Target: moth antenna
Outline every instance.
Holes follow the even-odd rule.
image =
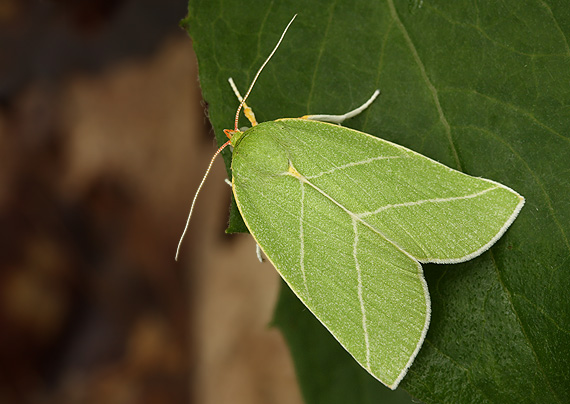
[[[245,95],[241,101],[236,113],[235,120],[234,130],[238,132],[238,126],[239,114],[245,102],[253,88],[253,87],[257,80],[260,74],[266,65],[272,57],[280,45],[287,31],[294,20],[298,14],[295,14],[290,21],[282,33],[280,38],[274,48],[270,54],[266,59],[257,72],[248,90]]]
[[[202,179],[198,187],[193,199],[189,213],[184,230],[179,241],[178,246],[176,251],[175,260],[178,261],[178,259],[182,243],[188,228],[189,224],[198,195],[210,171],[215,159],[221,151],[231,143],[231,140],[228,140],[215,152]]]
[[[245,95],[241,100],[235,116],[234,126],[235,132],[239,131],[238,127],[239,113],[244,106],[245,102],[252,90],[261,72],[272,57],[280,45],[287,31],[298,14],[295,14],[285,28],[280,38],[272,51],[257,72],[248,90]],[[231,143],[231,140],[229,140],[221,146],[214,154],[202,179],[194,196],[184,230],[179,241],[175,257],[176,262],[178,259],[182,243],[188,228],[195,204],[199,193],[210,171],[215,159],[221,151]],[[231,134],[226,133],[229,137]]]

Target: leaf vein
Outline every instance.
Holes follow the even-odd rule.
[[[399,28],[408,46],[426,84],[431,93],[441,122],[444,128],[445,133],[450,145],[451,150],[458,170],[462,171],[460,160],[451,135],[451,129],[446,117],[445,117],[439,98],[438,92],[428,76],[424,64],[420,58],[415,46],[410,37],[406,29],[398,15],[394,5],[393,0],[388,0],[388,4],[390,9],[391,15]]]
[[[497,140],[502,143],[508,148],[509,148],[515,157],[517,157],[528,171],[540,188],[543,194],[548,208],[554,221],[560,232],[568,251],[570,251],[570,241],[564,227],[560,222],[552,204],[552,200],[545,186],[541,180],[530,167],[526,161],[506,142],[503,139],[492,132],[480,127],[468,125],[470,126],[461,126],[457,128],[465,128],[478,130],[488,135],[492,136]]]
[[[326,39],[329,33],[332,24],[333,14],[332,10],[335,6],[336,2],[330,5],[329,11],[329,15],[326,26],[324,30],[323,41],[322,45],[319,47],[318,54],[316,60],[314,64],[313,76],[311,80],[311,86],[307,100],[307,115],[310,110],[310,106],[312,102],[314,91],[317,74],[323,55],[326,42],[327,43]]]
[[[491,43],[501,48],[513,53],[529,57],[536,57],[567,56],[566,54],[552,53],[537,53],[533,52],[531,53],[518,50],[509,45],[499,41],[490,36],[480,25],[476,24],[462,22],[455,20],[445,13],[436,7],[428,5],[424,8],[431,10],[452,25],[456,25],[465,28],[470,28],[474,30]]]
[[[532,113],[519,106],[513,104],[505,101],[500,100],[496,98],[473,89],[461,88],[448,87],[442,91],[449,92],[459,92],[470,93],[476,95],[503,106],[508,108],[526,117],[535,123],[542,128],[566,141],[570,141],[570,138],[563,135],[552,128],[543,123]]]
[[[526,340],[534,358],[538,368],[539,368],[547,385],[549,389],[561,404],[562,402],[553,388],[547,375],[538,356],[534,346],[531,342],[531,340],[528,336],[523,325],[523,322],[520,317],[517,311],[510,290],[506,286],[501,276],[497,261],[496,261],[492,250],[489,250],[489,255],[493,263],[493,265],[496,271],[498,281],[506,296],[511,306],[517,322],[519,326],[520,331]]]
[[[458,369],[464,372],[467,378],[473,386],[483,397],[487,398],[489,403],[495,401],[490,399],[487,395],[484,390],[481,389],[479,385],[474,382],[472,378],[472,372],[470,368],[465,366],[457,361],[451,356],[443,351],[428,339],[426,337],[424,344],[428,345],[436,351],[443,357],[448,360],[451,364],[455,365]]]
[[[551,17],[557,29],[561,35],[564,40],[564,42],[566,49],[567,54],[565,55],[570,56],[570,47],[568,42],[568,38],[566,36],[564,32],[561,28],[559,23],[555,17],[549,5],[544,1],[540,1],[540,3],[544,6]]]

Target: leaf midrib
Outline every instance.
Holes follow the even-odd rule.
[[[451,129],[449,123],[446,118],[440,103],[438,92],[428,76],[425,67],[407,30],[403,23],[400,19],[395,7],[393,0],[387,0],[391,15],[401,32],[420,71],[421,75],[432,95],[436,108],[438,112],[440,121],[444,127],[445,133],[451,148],[452,153],[457,165],[457,170],[462,171],[462,166],[454,143],[451,134]],[[500,272],[496,261],[493,255],[491,248],[489,252],[498,277],[499,282],[506,294],[508,300],[515,315],[521,331],[524,337],[531,348],[532,353],[535,358],[536,362],[548,384],[549,389],[561,404],[561,401],[554,391],[539,359],[534,346],[524,330],[519,314],[515,308],[510,291],[507,289],[500,276]],[[533,114],[527,113],[525,115],[547,130],[559,136],[563,136],[540,122]],[[556,220],[569,249],[568,239],[558,221]],[[511,107],[519,112],[519,108],[511,105]]]
[[[424,80],[428,88],[432,95],[439,117],[439,119],[442,124],[455,161],[457,170],[463,171],[457,151],[451,135],[451,129],[446,117],[445,116],[442,109],[437,90],[429,78],[424,65],[406,29],[398,15],[394,5],[393,0],[388,0],[391,15],[401,32],[408,46]]]

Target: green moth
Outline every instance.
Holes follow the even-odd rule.
[[[363,111],[374,101],[378,91],[361,107],[342,116],[317,115],[258,123],[245,101],[262,69],[277,49],[292,21],[293,17],[274,49],[259,70],[244,99],[230,82],[240,102],[236,115],[234,130],[224,131],[230,139],[217,151],[208,168],[207,174],[215,157],[227,145],[233,145],[231,186],[236,203],[248,229],[266,256],[297,296],[363,368],[388,387],[395,389],[405,375],[423,343],[430,322],[430,297],[420,263],[456,263],[469,260],[481,254],[497,241],[515,219],[524,204],[524,198],[510,188],[490,180],[469,176],[403,147],[361,132],[342,127],[337,124]],[[237,121],[242,107],[253,126],[245,131],[238,130]]]

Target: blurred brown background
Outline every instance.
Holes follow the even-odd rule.
[[[289,354],[278,331],[267,327],[280,283],[271,265],[257,263],[253,240],[247,235],[225,236],[230,192],[221,161],[217,162],[200,197],[179,264],[174,262],[174,253],[192,197],[215,148],[197,80],[197,66],[189,38],[177,25],[187,12],[185,0],[0,0],[0,403],[298,403],[300,398]]]

